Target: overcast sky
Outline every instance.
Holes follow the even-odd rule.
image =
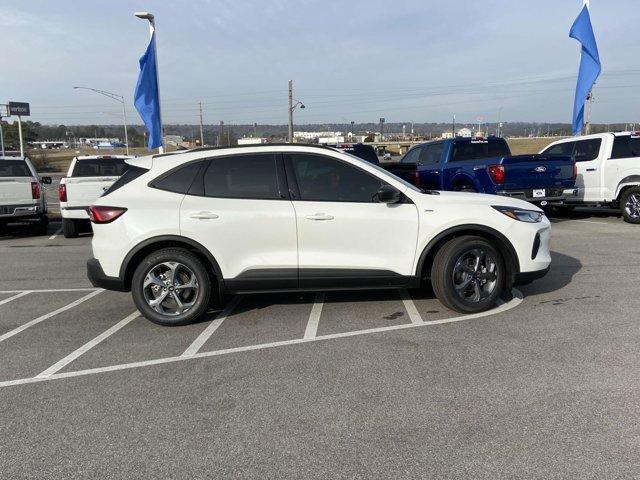
[[[287,80],[294,79],[294,95],[308,106],[296,112],[296,123],[367,121],[449,121],[453,112],[461,123],[483,115],[486,121],[495,121],[500,107],[503,121],[570,121],[579,54],[578,43],[568,37],[569,28],[582,7],[582,0],[457,0],[382,1],[232,0],[146,1],[0,0],[0,30],[2,34],[2,73],[0,77],[0,100],[28,101],[32,106],[32,119],[45,123],[100,124],[119,123],[119,104],[85,91],[72,90],[75,84],[121,93],[128,101],[130,123],[141,123],[132,105],[140,58],[148,42],[148,25],[132,15],[135,10],[150,10],[156,15],[161,93],[164,123],[197,123],[197,102],[203,101],[205,123],[287,123]],[[594,91],[593,121],[598,123],[640,121],[640,37],[638,0],[591,0],[591,13],[604,71]]]

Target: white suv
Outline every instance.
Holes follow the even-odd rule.
[[[514,281],[525,283],[544,275],[550,267],[550,223],[539,208],[520,200],[471,193],[422,191],[371,163],[327,147],[303,145],[266,145],[216,149],[198,149],[184,153],[149,156],[128,160],[129,170],[90,208],[94,234],[92,245],[94,257],[87,262],[88,276],[94,286],[130,292],[140,312],[150,320],[163,325],[178,325],[193,322],[225,293],[416,287],[429,278],[440,302],[456,311],[470,313],[491,309],[503,293],[509,293]]]

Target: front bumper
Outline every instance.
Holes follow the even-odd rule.
[[[99,261],[94,258],[92,258],[87,261],[87,276],[93,286],[104,289],[124,292],[128,290],[125,285],[124,279],[117,277],[110,277],[105,274]]]
[[[515,275],[514,285],[525,285],[543,277],[548,273],[550,269],[550,265],[544,269],[536,271],[528,272],[522,272]]]

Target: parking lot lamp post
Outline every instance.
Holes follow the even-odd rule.
[[[80,89],[92,91],[122,103],[123,119],[125,139],[126,153],[129,156],[129,148],[127,127],[126,108],[125,100],[123,96],[110,92],[102,90],[91,88],[90,87],[74,86],[73,89]]]
[[[306,108],[304,104],[300,101],[293,99],[293,85],[292,80],[289,80],[288,85],[288,142],[293,144],[293,112],[298,106],[302,109]]]

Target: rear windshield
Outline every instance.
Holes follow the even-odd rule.
[[[25,161],[21,160],[0,160],[0,177],[31,177],[32,175]]]
[[[147,172],[149,171],[146,169],[134,166],[128,166],[127,164],[128,168],[124,174],[113,183],[102,195],[103,197],[109,194],[125,185]]]
[[[500,139],[490,139],[485,141],[465,140],[455,140],[453,152],[452,161],[460,161],[473,160],[485,158],[509,156],[510,152],[509,148],[504,140]]]
[[[123,159],[84,159],[80,160],[77,160],[71,176],[74,177],[89,177],[112,176],[120,176],[127,170],[128,166]]]

